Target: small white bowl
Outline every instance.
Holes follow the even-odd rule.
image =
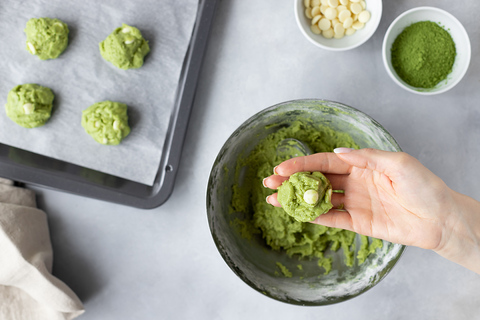
[[[313,33],[310,28],[311,24],[311,19],[306,18],[305,13],[304,0],[294,0],[296,21],[301,31],[306,38],[315,45],[324,49],[335,51],[346,51],[358,47],[369,39],[375,32],[380,22],[382,13],[382,0],[366,0],[366,10],[370,11],[371,15],[371,19],[366,23],[364,28],[358,31],[354,34],[350,36],[346,36],[341,39],[327,39],[322,36]]]
[[[447,91],[454,87],[464,76],[468,68],[471,57],[471,46],[468,34],[461,23],[451,14],[443,10],[432,7],[419,7],[407,11],[396,18],[391,24],[385,35],[383,43],[383,59],[386,70],[395,83],[406,90],[415,93],[422,95],[430,95],[439,94]],[[456,46],[456,56],[452,71],[447,78],[439,83],[433,88],[429,89],[413,87],[405,82],[398,76],[391,63],[391,48],[393,43],[397,37],[407,26],[420,21],[430,21],[439,23],[443,28],[449,32]]]

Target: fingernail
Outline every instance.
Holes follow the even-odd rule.
[[[269,197],[271,196],[267,196],[266,198],[266,202],[269,204],[271,204],[269,201]]]
[[[263,185],[266,189],[267,187],[266,185],[265,182],[267,178],[264,178],[262,182]]]
[[[274,175],[278,175],[276,171],[276,170],[278,166],[275,166],[273,169],[273,171]]]
[[[355,149],[351,148],[339,147],[341,148],[336,148],[334,149],[334,153],[338,154],[345,153],[349,153],[353,150]]]

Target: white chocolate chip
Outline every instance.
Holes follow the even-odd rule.
[[[356,21],[352,26],[352,28],[356,30],[360,30],[360,29],[364,28],[365,24],[358,21]]]
[[[371,16],[370,12],[368,11],[362,11],[358,16],[358,21],[362,23],[366,23],[370,20]]]
[[[114,130],[118,130],[120,129],[120,125],[119,121],[115,120],[113,123],[113,128]]]
[[[328,0],[321,0],[321,5],[326,6],[328,6]]]
[[[35,106],[33,104],[29,103],[23,105],[24,113],[28,115],[28,114],[32,114],[34,112]]]
[[[317,24],[317,22],[323,17],[320,15],[318,15],[314,17],[311,22],[313,24],[311,25]]]
[[[307,190],[304,194],[303,196],[304,200],[307,204],[313,205],[316,204],[319,198],[319,195],[317,191],[313,190]]]
[[[311,8],[306,8],[305,11],[305,15],[308,19],[312,19],[313,17],[311,13],[312,12]]]
[[[343,24],[340,23],[338,24],[334,27],[334,31],[336,35],[344,35],[345,33],[345,27],[344,29]]]
[[[350,28],[353,24],[353,19],[350,17],[348,17],[343,23],[344,28],[346,29]]]
[[[337,10],[333,8],[330,8],[330,7],[326,9],[324,14],[327,19],[332,20],[337,17]]]
[[[349,36],[354,34],[356,31],[356,30],[352,28],[348,28],[348,30],[347,28],[345,34]]]
[[[131,38],[127,40],[124,42],[124,43],[128,45],[129,44],[133,43],[135,40],[135,38]]]
[[[351,12],[354,14],[358,14],[362,12],[363,10],[363,9],[360,3],[352,3],[350,7]]]
[[[343,38],[345,34],[339,34],[335,33],[334,36],[335,39],[339,39]]]
[[[320,30],[324,31],[328,30],[331,26],[331,21],[325,18],[323,18],[318,22],[318,26]]]
[[[350,2],[355,3],[357,3],[361,1],[362,0],[350,0]]]
[[[363,0],[359,2],[361,3],[359,4],[361,4],[364,11],[366,8],[366,2]]]
[[[318,15],[320,15],[321,11],[320,13],[320,6],[317,6],[313,8],[311,12],[311,16],[314,17]]]
[[[325,15],[325,11],[329,8],[328,5],[321,5],[320,8],[321,13],[324,15]]]
[[[349,10],[348,9],[346,6],[340,5],[336,8],[339,14],[340,14],[341,11]]]
[[[304,0],[304,6],[307,8],[311,7],[310,6],[311,1],[309,0]],[[125,27],[124,29],[126,29]],[[123,30],[122,31],[123,33]]]
[[[329,39],[333,38],[334,34],[334,32],[332,28],[331,28],[327,30],[322,32],[322,34],[325,38]]]
[[[108,139],[107,138],[103,138],[103,141],[102,139],[103,144],[107,144],[108,143]]]
[[[311,7],[319,6],[320,4],[320,0],[312,0],[311,3]]]
[[[339,16],[339,21],[343,23],[347,18],[351,17],[351,12],[349,10],[345,10],[340,12],[338,18]]]
[[[331,20],[332,27],[335,28],[336,25],[340,23],[338,19],[334,18],[336,19]]]
[[[338,0],[328,0],[328,5],[333,8],[335,8],[339,5]]]
[[[101,121],[97,120],[95,123],[95,127],[97,128],[101,126]]]
[[[34,45],[30,42],[27,42],[27,45],[31,53],[35,55],[36,54],[36,50]]]
[[[340,0],[340,3],[345,6],[348,5],[349,1],[350,0]]]
[[[321,32],[321,31],[317,25],[315,24],[316,25],[311,25],[311,27],[310,27],[312,32],[315,34],[320,34]]]
[[[121,32],[124,33],[130,33],[131,31],[132,30],[128,27],[126,27],[122,29]]]

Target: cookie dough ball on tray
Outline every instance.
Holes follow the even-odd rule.
[[[42,60],[55,59],[68,47],[68,38],[69,30],[67,24],[66,24],[58,19],[44,18],[32,18],[27,22],[25,30],[27,38],[26,43],[27,49],[31,54],[36,55]]]
[[[331,202],[332,192],[332,186],[329,180],[320,172],[299,172],[290,176],[278,189],[278,201],[286,212],[296,220],[302,222],[312,221],[319,216],[329,211],[333,206]]]
[[[35,84],[25,84],[14,87],[8,94],[6,107],[6,113],[9,118],[19,125],[26,128],[32,128],[42,126],[47,122],[51,115],[54,95],[51,89]]]
[[[94,104],[82,112],[82,118],[81,123],[86,132],[95,139],[98,143],[106,145],[118,145],[130,132],[130,128],[128,124],[127,106],[122,103],[110,101],[99,102]]]
[[[103,41],[99,44],[100,52],[103,58],[119,68],[123,70],[140,68],[143,64],[144,57],[151,51],[147,41],[143,37],[137,28],[122,23],[122,27],[116,29]]]

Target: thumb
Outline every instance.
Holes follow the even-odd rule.
[[[394,177],[402,172],[411,163],[416,159],[403,152],[394,152],[378,150],[378,149],[369,148],[354,150],[347,148],[336,148],[334,151],[341,160],[354,167],[376,171],[384,174],[390,177]]]

